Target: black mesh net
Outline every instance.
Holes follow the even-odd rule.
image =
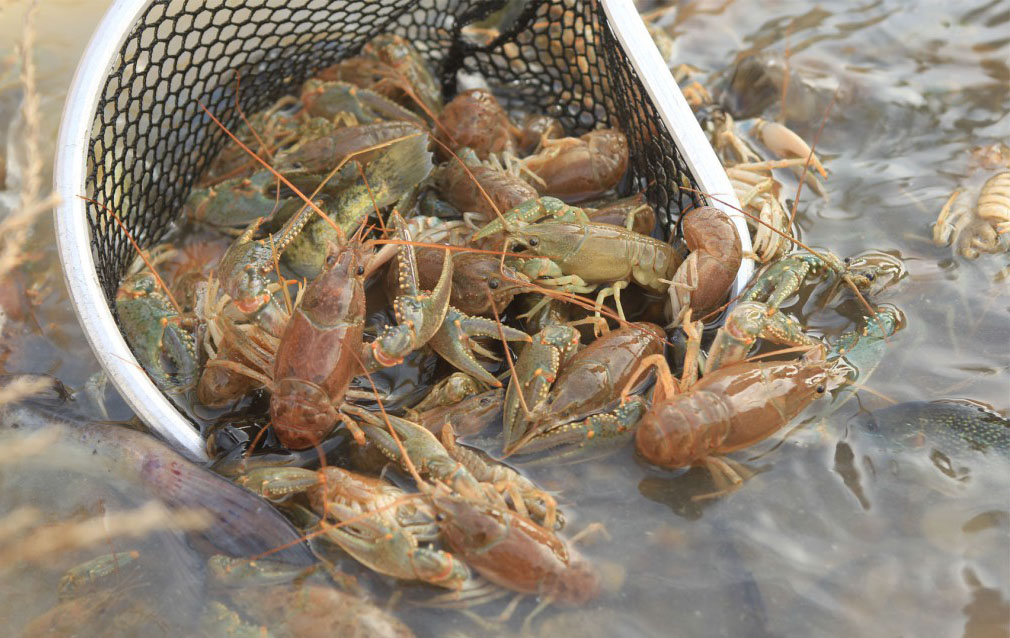
[[[240,124],[240,114],[264,109],[285,93],[297,93],[301,84],[319,70],[358,52],[375,35],[393,31],[412,41],[442,78],[447,99],[454,94],[459,73],[479,73],[506,102],[558,117],[572,135],[603,126],[618,126],[628,137],[631,161],[621,194],[644,190],[669,231],[680,210],[695,199],[681,184],[697,186],[595,0],[243,0],[152,1],[136,22],[103,86],[91,134],[87,195],[117,213],[141,247],[162,240],[176,218],[191,187],[228,138],[200,107],[201,102],[232,131]],[[99,279],[110,302],[135,251],[125,234],[94,203],[88,206]]]

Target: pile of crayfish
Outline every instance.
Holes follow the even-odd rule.
[[[602,591],[599,572],[560,532],[566,520],[552,496],[507,463],[584,461],[631,442],[646,462],[667,470],[705,464],[724,492],[742,482],[746,469],[724,456],[773,435],[817,399],[844,385],[903,323],[899,310],[868,306],[864,325],[826,344],[781,309],[806,282],[828,281],[832,293],[876,294],[902,267],[886,255],[840,259],[820,250],[775,256],[728,312],[722,314],[743,256],[737,230],[725,212],[706,206],[683,212],[674,241],[658,239],[656,212],[642,194],[617,197],[630,160],[627,139],[617,128],[601,128],[573,138],[550,115],[511,112],[486,88],[463,91],[447,102],[422,58],[400,37],[385,35],[368,42],[359,55],[318,72],[300,91],[251,116],[207,169],[186,202],[181,230],[172,241],[153,248],[127,272],[116,297],[117,316],[138,359],[162,390],[188,402],[192,414],[221,414],[242,405],[261,410],[257,440],[239,442],[253,449],[311,450],[312,455],[252,455],[230,471],[241,484],[270,499],[374,572],[454,590],[451,597],[485,601],[506,590],[540,596],[543,604],[584,604]],[[413,478],[416,492],[403,489],[362,467],[314,466],[331,441],[378,453]],[[423,382],[424,397],[395,397],[382,389],[383,373],[422,360],[442,378]],[[803,354],[779,360],[747,360],[758,342],[781,344]],[[702,351],[704,321],[725,320]],[[210,451],[227,456],[221,437],[208,437]],[[458,441],[479,441],[484,451]]]

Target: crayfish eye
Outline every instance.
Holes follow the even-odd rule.
[[[440,512],[435,514],[435,518],[437,522],[444,522],[446,519],[446,515]]]
[[[871,273],[868,273],[866,276],[867,280],[871,282],[875,280],[875,274]]]
[[[843,259],[843,263],[848,264],[851,262],[851,258],[850,257],[846,257]]]
[[[539,245],[539,241],[538,238],[533,238],[529,239],[529,242],[528,242],[531,247],[535,247]]]
[[[357,268],[356,272],[359,277],[365,273],[365,269],[363,265],[359,265]]]
[[[496,278],[491,278],[488,282],[488,287],[493,290],[498,288],[500,284],[499,280]]]
[[[816,387],[815,391],[819,394],[823,394],[826,390],[826,389],[825,385],[821,384]]]
[[[336,256],[331,254],[326,257],[326,265],[331,267],[336,264],[337,260]]]

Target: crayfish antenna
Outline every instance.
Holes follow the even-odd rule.
[[[365,375],[371,387],[384,422],[400,453],[409,472],[420,490],[427,491],[427,484],[421,477],[417,469],[414,465],[398,434],[390,421],[389,416],[386,410],[380,394],[373,380],[364,363],[358,355],[352,351],[353,356],[357,359],[358,364]]]
[[[137,253],[154,276],[157,283],[171,303],[178,314],[182,314],[181,308],[168,287],[156,270],[155,265],[150,259],[146,252],[142,249],[119,216],[109,207],[91,198],[83,196],[77,196],[82,199],[102,208],[106,213],[110,215],[125,235]]]
[[[496,327],[501,341],[505,350],[505,359],[508,365],[511,379],[510,383],[519,383],[517,374],[512,359],[509,355],[508,342],[502,329],[500,317],[492,296],[486,289],[485,291],[496,323]],[[517,386],[517,395],[524,413],[528,418],[532,418],[532,414],[522,393]]]

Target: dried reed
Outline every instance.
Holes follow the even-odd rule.
[[[24,129],[19,136],[23,151],[24,164],[21,169],[18,206],[0,221],[0,285],[6,285],[12,272],[23,265],[27,259],[24,249],[28,242],[33,226],[40,216],[55,206],[59,198],[53,193],[43,194],[44,164],[40,149],[40,111],[33,54],[35,43],[34,19],[37,7],[34,2],[28,6],[24,18],[21,43],[16,47],[16,58],[20,60],[20,82],[23,93],[21,109]],[[32,377],[13,381],[0,390],[0,405],[41,392],[50,385],[44,378]],[[0,310],[0,333],[3,329],[3,314]]]
[[[206,511],[199,509],[168,510],[161,502],[152,501],[136,509],[102,514],[82,521],[40,524],[41,513],[33,507],[24,507],[17,509],[0,519],[0,569],[17,565],[46,563],[62,552],[104,545],[112,538],[140,538],[158,530],[191,531],[203,529],[212,524],[212,518]]]

